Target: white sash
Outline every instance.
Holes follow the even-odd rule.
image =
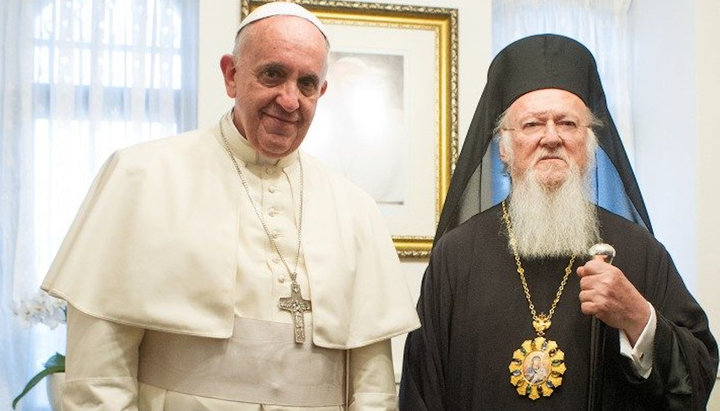
[[[175,334],[147,330],[140,348],[140,359],[138,369],[138,381],[169,390],[187,394],[233,401],[263,404],[312,407],[344,405],[345,351],[315,347],[310,340],[301,345],[294,342],[293,325],[289,324],[240,318],[236,317],[232,336],[228,339],[216,339]],[[306,326],[306,335],[312,335],[312,328]]]

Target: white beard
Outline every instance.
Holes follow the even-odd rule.
[[[586,254],[588,249],[599,240],[599,225],[595,206],[589,202],[589,189],[582,172],[575,166],[570,169],[568,179],[559,187],[552,191],[545,188],[537,179],[534,170],[530,169],[519,181],[513,181],[513,187],[508,210],[517,246],[518,254],[524,258],[556,257]]]

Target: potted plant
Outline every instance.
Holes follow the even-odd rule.
[[[24,327],[28,327],[38,323],[44,324],[51,329],[55,329],[60,323],[66,323],[66,313],[67,309],[64,301],[54,298],[44,292],[40,292],[32,298],[14,304],[13,309],[14,314],[19,318]],[[14,410],[19,401],[36,385],[44,378],[52,374],[65,372],[65,355],[58,353],[54,353],[44,364],[43,369],[30,379],[20,394],[13,400],[12,405]]]

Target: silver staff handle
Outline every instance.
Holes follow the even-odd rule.
[[[613,259],[616,255],[616,251],[611,245],[603,243],[599,243],[594,245],[588,250],[588,254],[592,257],[600,255],[605,257],[603,260],[609,264],[612,264]]]

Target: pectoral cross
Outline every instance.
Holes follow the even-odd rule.
[[[279,303],[279,308],[290,312],[293,317],[294,323],[295,343],[303,343],[305,339],[304,312],[311,312],[311,301],[303,299],[297,282],[293,280],[291,286],[291,293],[290,297],[280,298]]]

